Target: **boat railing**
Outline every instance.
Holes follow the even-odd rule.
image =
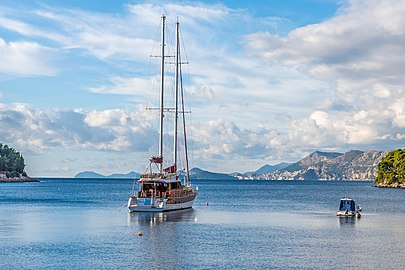
[[[186,188],[188,189],[176,190],[171,190],[163,191],[155,190],[157,191],[151,190],[139,190],[138,193],[138,197],[141,198],[153,198],[151,197],[160,198],[170,198],[183,197],[192,193],[194,193],[194,190],[192,189]]]
[[[138,191],[138,198],[153,198],[151,197],[160,198],[164,198],[161,196],[164,196],[164,192],[157,191],[153,192],[155,191],[140,191],[142,190]]]
[[[162,173],[156,172],[158,173],[148,173],[142,174],[140,175],[140,179],[169,179],[174,177],[175,175],[176,177],[176,173],[170,173],[164,172],[166,173]]]
[[[183,197],[187,195],[190,195],[190,193],[194,193],[193,190],[177,190],[175,191],[168,191],[168,195],[169,199],[171,196],[171,198],[176,197]],[[191,191],[193,192],[190,192]]]
[[[144,173],[146,174],[141,174],[140,177],[140,179],[156,179],[156,178],[160,179],[164,178],[164,174],[160,173]]]

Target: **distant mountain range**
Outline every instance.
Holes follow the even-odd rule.
[[[255,175],[254,179],[271,180],[374,180],[377,174],[378,165],[381,160],[389,151],[364,151],[352,150],[345,153],[325,152],[317,151],[311,154],[297,162],[277,171]],[[248,175],[238,175],[237,179],[253,179]]]
[[[133,171],[127,174],[119,174],[105,175],[101,174],[91,171],[83,171],[85,172],[80,172],[75,175],[74,178],[83,178],[104,179],[102,178],[111,179],[120,179],[139,178],[140,175],[141,174]],[[216,173],[202,170],[198,168],[194,168],[190,170],[190,177],[193,179],[214,179],[221,180],[228,179],[230,180],[234,179],[238,179],[233,176],[228,174],[220,173]]]
[[[238,172],[229,174],[209,172],[198,168],[194,168],[190,170],[190,175],[191,179],[201,179],[230,180],[234,179],[245,180],[374,180],[376,176],[378,164],[389,151],[364,151],[352,150],[345,153],[329,152],[325,152],[317,151],[300,160],[295,163],[282,163],[274,165],[265,165],[253,172],[239,173]],[[133,171],[127,174],[113,174],[107,176],[90,171],[86,171],[75,174],[75,178],[139,178],[139,173]]]
[[[193,179],[205,179],[209,180],[213,179],[218,180],[226,180],[237,179],[237,178],[229,174],[221,173],[217,173],[201,170],[203,169],[196,168],[194,168],[190,170],[190,178]]]
[[[117,179],[122,179],[135,178],[139,178],[139,173],[132,171],[126,174],[114,174],[106,176],[92,171],[83,171],[85,172],[81,172],[75,175],[74,178],[95,178],[99,179],[106,178],[112,179],[110,178]]]

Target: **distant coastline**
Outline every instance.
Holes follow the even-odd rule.
[[[236,172],[232,173],[219,173],[207,171],[196,167],[190,170],[190,179],[241,180],[266,180],[275,181],[279,180],[332,181],[374,181],[377,175],[377,171],[380,161],[388,154],[388,150],[383,151],[371,150],[365,151],[353,150],[344,153],[316,151],[300,160],[294,163],[281,163],[274,165],[266,164],[257,170],[243,173]],[[84,171],[75,175],[75,178],[91,178],[96,179],[101,178],[105,179],[118,178],[139,178],[139,173],[135,172],[131,172],[127,174],[114,174],[106,176],[92,171]],[[385,181],[374,186],[380,187],[405,188],[405,181],[403,182],[390,184]]]

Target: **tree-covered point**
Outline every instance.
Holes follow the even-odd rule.
[[[0,143],[0,171],[5,172],[8,178],[15,177],[19,177],[20,175],[27,176],[24,170],[25,166],[24,159],[22,155],[17,151],[13,148],[9,147],[8,145],[4,145]]]
[[[405,183],[405,149],[394,150],[389,152],[381,161],[378,166],[377,176],[375,180],[376,183],[392,184],[395,183]]]

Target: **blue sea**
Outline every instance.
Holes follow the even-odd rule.
[[[132,186],[132,180],[63,179],[41,179],[40,183],[0,183],[0,269],[206,269],[405,269],[405,190],[374,188],[371,182],[273,181],[194,181],[200,193],[193,209],[166,213],[127,213],[126,203]],[[352,197],[364,209],[361,219],[335,217],[342,196]],[[138,236],[138,232],[142,232],[144,236]]]

